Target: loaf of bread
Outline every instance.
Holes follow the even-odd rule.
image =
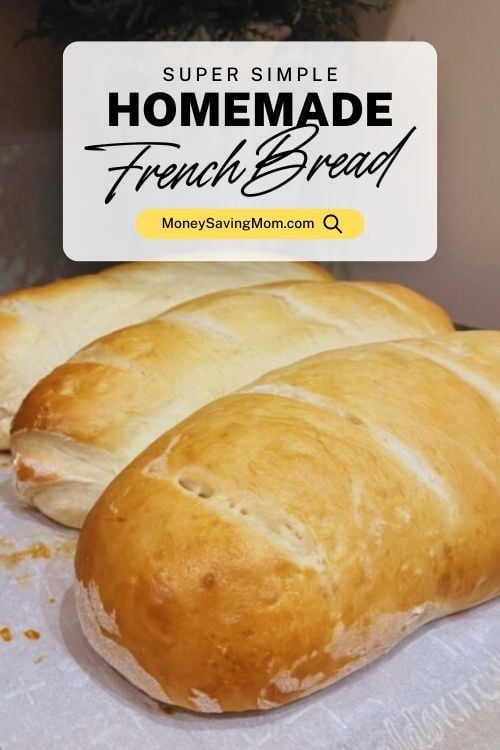
[[[381,340],[423,336],[453,329],[449,318],[438,306],[404,287],[375,283],[287,282],[224,292],[191,301],[143,324],[118,331],[92,344],[41,381],[25,400],[13,423],[12,448],[19,495],[55,520],[68,525],[80,526],[86,514],[110,480],[157,437],[201,406],[245,384],[268,371],[323,350]]]
[[[436,338],[377,344],[323,353],[266,375],[255,383],[204,407],[152,444],[112,482],[86,518],[76,553],[76,598],[82,629],[95,650],[134,684],[158,700],[205,712],[241,711],[276,707],[318,690],[376,658],[423,624],[445,615],[477,605],[500,594],[500,332],[450,333]]]
[[[0,298],[0,450],[8,449],[10,423],[23,398],[39,379],[91,341],[114,330],[148,319],[172,306],[201,295],[233,287],[291,279],[330,279],[328,272],[315,264],[282,262],[258,263],[153,262],[123,264],[96,274],[61,280],[44,286],[13,292]]]

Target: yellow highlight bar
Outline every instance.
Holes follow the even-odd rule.
[[[290,240],[347,240],[357,238],[364,230],[364,220],[362,214],[354,209],[344,208],[296,209],[147,209],[140,213],[136,221],[136,229],[144,238],[170,240],[234,240],[238,239],[261,240],[285,239]]]

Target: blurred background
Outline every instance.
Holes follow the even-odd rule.
[[[390,5],[374,0],[282,0],[274,3],[243,0],[173,2],[169,0],[85,0],[2,0],[0,14],[0,292],[90,270],[99,266],[70,262],[61,251],[61,52],[66,42],[76,38],[319,39],[357,38],[364,40],[424,40],[434,45],[438,53],[439,87],[439,245],[437,256],[425,263],[331,263],[336,277],[382,279],[404,282],[437,300],[451,312],[455,320],[472,326],[500,327],[500,246],[498,225],[500,221],[500,150],[497,140],[500,129],[500,98],[497,91],[500,78],[500,3],[496,0],[453,0],[393,0]]]

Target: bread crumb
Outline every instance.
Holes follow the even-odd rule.
[[[56,555],[61,556],[68,556],[72,557],[76,552],[77,538],[70,538],[72,539],[65,540],[61,542],[57,542],[54,546],[54,551]]]
[[[32,629],[28,629],[24,631],[24,633],[25,637],[31,640],[37,640],[41,637],[39,631]]]
[[[62,557],[71,557],[75,554],[77,538],[71,538],[66,540],[60,541],[55,543],[52,548],[43,542],[38,541],[33,543],[24,549],[0,554],[0,565],[8,569],[12,569],[26,560],[31,559],[49,559],[53,556]],[[6,540],[1,540],[1,546],[9,547],[13,545]]]
[[[25,560],[30,559],[37,559],[41,558],[48,559],[51,557],[50,551],[46,544],[40,542],[36,542],[23,550],[8,553],[0,554],[0,564],[9,569],[12,569]]]
[[[8,642],[13,640],[13,636],[11,631],[9,627],[4,627],[0,629],[0,638],[4,641]]]

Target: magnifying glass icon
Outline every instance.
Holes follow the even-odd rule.
[[[324,216],[323,220],[323,224],[325,228],[331,231],[336,231],[341,234],[343,233],[339,226],[339,220],[337,215],[333,214],[328,214]]]

